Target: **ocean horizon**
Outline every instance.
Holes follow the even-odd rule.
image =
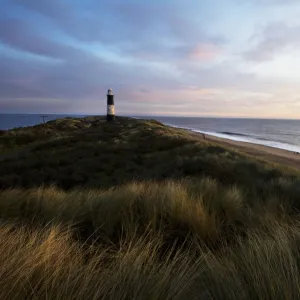
[[[262,145],[286,150],[294,152],[300,152],[300,120],[270,119],[240,118],[195,117],[182,117],[160,116],[131,116],[137,118],[155,119],[167,125],[179,128],[184,128],[192,131],[211,135],[222,138],[238,141]],[[19,127],[24,127],[37,125],[43,122],[42,116],[46,116],[45,121],[68,117],[78,117],[93,116],[89,114],[31,114],[0,114],[0,130],[7,130]]]

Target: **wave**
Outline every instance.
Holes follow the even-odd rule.
[[[262,145],[270,147],[289,151],[294,152],[299,152],[300,154],[300,147],[296,145],[275,141],[264,139],[255,138],[246,136],[236,135],[220,134],[216,132],[206,132],[195,129],[191,131],[198,132],[214,136],[231,140],[249,143],[260,145]]]
[[[260,145],[266,146],[279,149],[300,153],[300,146],[295,145],[277,141],[267,140],[269,139],[260,138],[248,135],[229,132],[217,132],[205,131],[193,128],[175,125],[173,124],[165,124],[173,127],[178,128],[186,129],[194,132],[201,133],[230,140],[243,142]]]
[[[273,140],[267,137],[264,137],[256,135],[238,133],[232,132],[221,131],[219,133],[219,131],[215,133],[222,134],[230,136],[244,137],[257,140],[266,141],[273,141]],[[192,130],[194,130],[193,128]],[[279,140],[278,142],[280,142]]]
[[[229,135],[236,136],[240,136],[251,137],[251,135],[242,134],[240,133],[229,132],[223,131],[219,131],[221,132],[215,132],[217,133]]]

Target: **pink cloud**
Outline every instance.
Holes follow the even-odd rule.
[[[194,60],[211,60],[215,58],[220,53],[220,49],[215,46],[217,45],[209,44],[197,44],[188,54],[188,58]]]

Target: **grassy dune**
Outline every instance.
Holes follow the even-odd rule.
[[[120,118],[112,127],[99,118],[53,121],[41,126],[4,132],[0,138],[2,153],[0,159],[0,299],[286,299],[298,299],[300,294],[300,271],[299,174],[280,167],[274,166],[206,141],[196,141],[186,132],[168,127],[154,121],[145,121]]]

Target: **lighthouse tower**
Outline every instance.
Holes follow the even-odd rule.
[[[115,113],[114,100],[114,96],[112,90],[113,89],[109,89],[107,95],[107,121],[111,121],[115,120]]]

